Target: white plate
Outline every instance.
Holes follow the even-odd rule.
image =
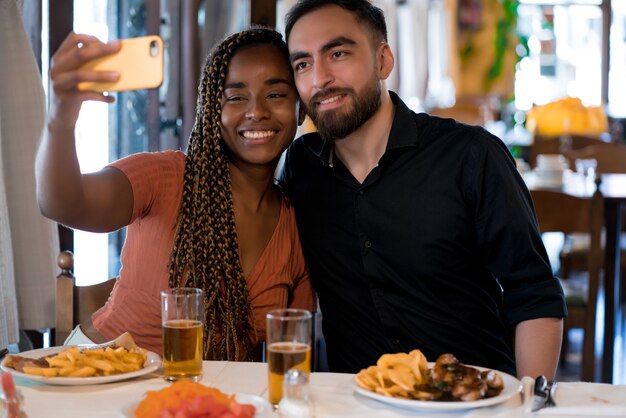
[[[395,398],[376,393],[362,388],[355,383],[354,388],[355,392],[366,397],[398,407],[406,409],[423,410],[436,410],[453,411],[477,408],[489,406],[504,402],[516,394],[520,392],[522,386],[520,381],[516,378],[506,373],[497,371],[498,374],[502,377],[504,385],[503,391],[497,396],[476,401],[425,401]],[[483,367],[471,366],[481,370],[487,370]]]
[[[252,404],[255,408],[255,418],[268,418],[273,416],[273,407],[267,400],[262,397],[256,395],[248,394],[244,394],[237,393],[235,396],[237,402],[241,404]]]
[[[237,393],[235,396],[236,401],[241,404],[252,404],[255,408],[255,418],[268,418],[273,417],[273,409],[270,403],[265,399],[259,396],[250,394]],[[122,416],[125,418],[135,418],[134,412],[140,401],[130,404],[122,408]]]
[[[106,376],[96,377],[46,377],[26,374],[5,366],[6,357],[0,365],[0,369],[9,372],[14,376],[42,383],[53,385],[65,385],[69,386],[82,385],[90,385],[115,382],[130,379],[148,374],[158,369],[161,364],[161,358],[158,354],[148,351],[147,358],[143,368],[137,371]],[[68,346],[57,346],[48,348],[32,350],[16,354],[22,357],[29,358],[39,358],[56,354],[70,347]]]

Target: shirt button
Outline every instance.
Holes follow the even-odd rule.
[[[392,339],[391,342],[393,345],[398,345],[400,344],[400,340],[398,339]]]
[[[363,195],[364,193],[364,191],[363,190],[359,190],[358,193],[359,195]]]
[[[367,240],[364,243],[364,247],[368,249],[372,247],[372,245],[371,241]]]

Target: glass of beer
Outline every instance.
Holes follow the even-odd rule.
[[[164,379],[168,381],[186,380],[197,381],[201,378],[202,372],[204,316],[204,302],[202,290],[197,288],[174,288],[161,291],[162,322],[163,332],[163,367]]]
[[[269,401],[276,407],[282,397],[283,379],[286,372],[291,369],[297,369],[309,373],[311,369],[311,351],[312,315],[310,311],[298,309],[278,309],[270,311],[267,315],[267,353],[269,388]]]

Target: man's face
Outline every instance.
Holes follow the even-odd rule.
[[[322,138],[332,140],[344,138],[360,127],[375,114],[380,105],[381,85],[377,68],[378,64],[377,53],[367,32],[367,26],[358,23],[353,14],[337,6],[332,5],[323,7],[300,18],[293,27],[288,40],[290,54],[297,88],[306,111],[315,124]]]

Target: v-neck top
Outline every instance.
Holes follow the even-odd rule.
[[[176,228],[176,220],[181,200],[186,156],[181,151],[166,151],[134,154],[109,165],[124,172],[132,186],[134,201],[133,214],[127,229],[125,242],[121,254],[121,268],[118,280],[106,305],[92,315],[92,321],[96,329],[107,339],[113,339],[123,332],[129,331],[139,346],[158,353],[162,353],[162,343],[160,291],[168,287],[168,265]],[[301,249],[293,208],[283,196],[278,222],[266,248],[246,279],[250,298],[255,314],[258,344],[265,340],[265,315],[271,309],[288,307],[315,310],[316,302]]]

